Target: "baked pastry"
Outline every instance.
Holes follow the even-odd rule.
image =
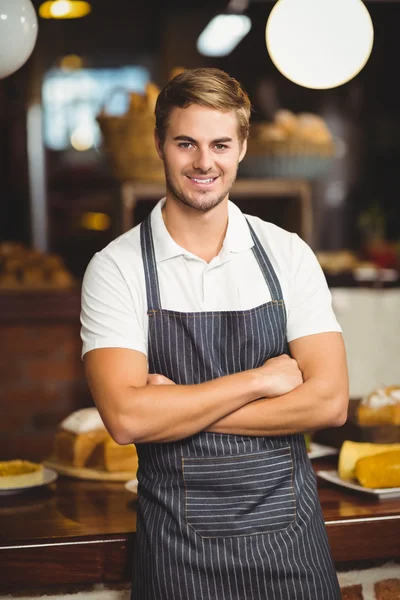
[[[52,270],[49,276],[49,279],[52,285],[55,287],[63,288],[72,286],[74,282],[73,276],[64,268],[57,268]]]
[[[357,442],[346,440],[342,445],[339,456],[338,470],[340,478],[344,480],[350,480],[356,477],[356,466],[361,458],[362,458],[395,451],[400,451],[400,444],[381,444]]]
[[[400,386],[397,385],[379,388],[374,390],[359,403],[357,414],[358,422],[361,426],[392,425],[400,425]]]
[[[394,450],[376,455],[364,457],[357,461],[355,471],[356,477],[362,486],[370,488],[383,488],[400,487],[400,450]]]
[[[298,126],[298,120],[296,115],[292,111],[285,109],[281,109],[276,112],[275,117],[275,123],[283,130],[289,135],[291,135],[295,133]]]
[[[302,156],[332,157],[335,153],[335,145],[333,137],[325,120],[318,115],[311,113],[302,113],[296,114],[289,110],[281,109],[276,112],[273,122],[262,121],[252,125],[252,133],[249,139],[248,151],[250,155],[276,156],[285,157]]]
[[[300,113],[297,117],[297,128],[296,135],[305,140],[318,144],[330,143],[332,140],[332,136],[324,120],[320,116],[310,113]]]
[[[95,407],[78,410],[71,414],[59,424],[59,428],[55,436],[54,447],[54,452],[56,460],[62,463],[76,467],[83,467],[98,444],[102,443],[108,434],[106,429],[96,408]]]
[[[121,446],[115,442],[106,429],[99,413],[95,406],[75,411],[61,422],[55,436],[54,445],[54,457],[57,462],[67,465],[80,468],[88,468],[113,472],[129,471],[133,472],[137,470],[138,462],[136,448],[133,444]]]
[[[22,285],[18,278],[16,274],[12,273],[5,273],[7,274],[0,275],[0,289],[11,290],[15,289],[19,289]]]
[[[356,254],[350,250],[346,249],[344,249],[337,251],[319,251],[315,253],[322,269],[327,273],[332,275],[336,275],[340,273],[350,272],[357,268],[360,262]]]
[[[26,247],[20,243],[8,242],[0,243],[0,290],[7,290],[21,289],[32,290],[63,289],[75,286],[75,280],[72,274],[67,270],[61,257],[57,255],[49,254],[45,254],[38,250]]]
[[[111,472],[129,471],[136,472],[138,467],[138,458],[135,446],[133,444],[121,446],[115,442],[111,436],[107,436],[102,443],[98,445],[88,459],[86,466],[89,468],[94,468]]]
[[[23,460],[12,460],[8,461],[0,461],[0,489],[23,487],[40,484],[43,480],[44,470],[43,465]]]

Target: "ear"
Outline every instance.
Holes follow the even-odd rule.
[[[163,160],[163,150],[162,143],[158,135],[156,130],[155,129],[154,136],[155,144],[157,152],[161,160]]]
[[[239,163],[242,161],[247,151],[247,139],[246,139],[242,142],[241,149],[239,159]]]

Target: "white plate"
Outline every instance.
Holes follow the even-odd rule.
[[[14,487],[0,488],[0,496],[20,493],[25,492],[32,489],[53,483],[58,477],[58,473],[54,470],[48,467],[44,467],[43,475],[43,479],[41,482],[33,484],[33,485]]]
[[[124,486],[127,490],[135,494],[137,494],[138,486],[138,481],[137,479],[133,479],[128,481],[127,481]]]
[[[336,470],[330,470],[326,471],[318,471],[317,475],[323,479],[330,482],[338,485],[345,488],[369,494],[379,498],[393,498],[400,497],[400,487],[392,488],[381,488],[379,489],[367,488],[360,485],[354,480],[349,481],[345,481],[340,478]]]
[[[321,458],[322,457],[331,455],[335,455],[339,453],[339,450],[333,447],[319,444],[311,442],[309,451],[308,452],[308,457],[311,459]]]

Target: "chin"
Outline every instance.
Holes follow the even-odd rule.
[[[189,198],[181,199],[181,202],[186,205],[203,212],[207,212],[211,210],[220,204],[225,198],[226,194],[219,196],[209,196],[210,192],[202,193],[201,197],[195,198]]]

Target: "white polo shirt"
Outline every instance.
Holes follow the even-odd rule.
[[[254,244],[244,215],[234,203],[228,201],[228,226],[221,252],[208,263],[178,245],[169,234],[162,217],[163,198],[150,213],[159,282],[162,308],[181,312],[248,310],[271,300],[269,289],[252,250]],[[108,347],[118,347],[137,350],[147,355],[148,341],[147,300],[140,241],[140,224],[116,239],[93,257],[87,268],[83,279],[81,317],[82,357],[90,350]],[[287,313],[287,342],[300,337],[323,332],[342,332],[332,309],[330,292],[320,266],[312,250],[301,238],[255,216],[246,215],[271,261],[280,282]]]

